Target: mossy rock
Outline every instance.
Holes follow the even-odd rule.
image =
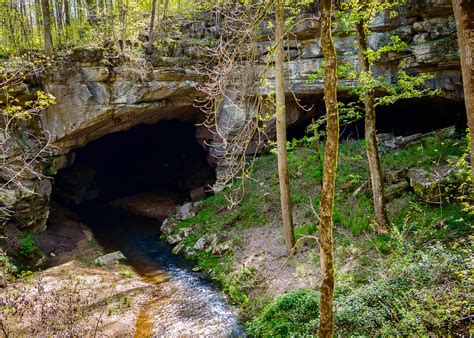
[[[449,187],[455,183],[456,177],[456,172],[457,168],[453,165],[442,165],[434,168],[430,171],[419,168],[413,168],[409,170],[408,175],[410,182],[410,184],[417,196],[424,201],[433,204],[439,204],[447,200],[449,192]]]

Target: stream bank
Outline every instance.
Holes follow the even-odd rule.
[[[99,206],[85,205],[77,209],[77,214],[58,205],[54,208],[48,230],[37,237],[38,244],[48,255],[50,264],[58,265],[18,280],[1,294],[15,311],[2,322],[9,335],[25,334],[29,335],[60,334],[145,337],[168,335],[176,336],[187,335],[235,336],[243,334],[235,311],[204,274],[192,271],[192,265],[180,257],[172,254],[170,245],[159,239],[162,217],[170,212],[170,208],[175,207],[176,201],[173,195],[169,197],[163,192],[149,192],[110,202]],[[105,253],[119,250],[127,257],[127,261],[101,267],[94,266],[94,260]],[[41,303],[45,304],[39,311],[35,308]]]

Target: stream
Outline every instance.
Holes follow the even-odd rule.
[[[166,242],[159,239],[161,222],[156,219],[149,218],[118,208],[106,207],[102,208],[89,208],[81,212],[81,216],[89,225],[100,244],[108,251],[120,250],[127,257],[127,261],[146,282],[153,283],[156,287],[152,298],[140,311],[136,326],[136,337],[165,336],[240,336],[245,335],[234,310],[227,302],[216,286],[211,283],[203,274],[192,271],[192,265],[181,257],[171,253],[172,247]]]

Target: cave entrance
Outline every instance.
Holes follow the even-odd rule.
[[[151,125],[138,125],[126,131],[118,132],[104,136],[75,151],[74,164],[58,172],[54,185],[53,196],[62,203],[71,204],[82,204],[89,201],[99,201],[104,202],[149,191],[164,190],[180,196],[183,200],[189,197],[189,193],[194,189],[212,184],[215,179],[214,168],[207,162],[207,153],[196,139],[196,128],[193,123],[174,120],[170,120]]]
[[[467,119],[464,101],[455,100],[439,97],[424,97],[422,98],[401,100],[389,106],[378,106],[376,110],[377,112],[377,133],[390,133],[396,136],[406,136],[418,133],[427,133],[448,127],[455,126],[457,132],[464,133],[467,127]],[[289,141],[293,138],[300,139],[307,135],[307,128],[313,118],[316,119],[325,115],[324,103],[322,96],[304,96],[300,98],[300,104],[305,107],[315,107],[315,112],[304,120],[289,126],[287,133]],[[353,123],[347,124],[341,124],[340,134],[342,139],[359,139],[364,138],[364,118]],[[346,103],[351,102],[351,98],[341,94],[339,98]]]

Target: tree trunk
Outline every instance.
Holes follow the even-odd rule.
[[[282,218],[285,236],[285,242],[288,255],[292,252],[295,243],[293,227],[292,208],[288,174],[288,164],[286,144],[286,122],[285,101],[284,82],[283,75],[284,53],[283,40],[284,36],[284,0],[275,0],[275,8],[276,12],[275,27],[276,54],[275,69],[276,105],[276,122],[277,142],[278,164]]]
[[[126,35],[127,25],[126,20],[127,18],[128,0],[119,0],[118,5],[119,15],[119,19],[121,27],[120,38],[120,47],[122,52],[124,51],[126,44]]]
[[[162,16],[161,18],[162,12],[162,0],[158,0],[157,9],[157,24],[158,34],[160,34],[161,30]]]
[[[51,18],[50,13],[49,0],[41,0],[42,11],[43,17],[44,35],[45,47],[45,51],[48,53],[52,53],[53,49],[52,39],[51,28]]]
[[[71,25],[70,10],[70,5],[69,0],[64,0],[64,4],[65,20],[65,26],[68,27]],[[66,32],[67,34],[67,31]]]
[[[166,17],[169,5],[169,0],[165,0],[165,1],[163,9],[163,20]]]
[[[156,0],[152,0],[152,5],[151,16],[149,32],[149,44],[148,48],[150,52],[153,50],[153,46],[154,38],[153,36],[155,23],[156,9]]]
[[[324,74],[324,99],[326,108],[327,124],[327,137],[324,155],[323,176],[321,195],[319,235],[321,272],[322,278],[320,289],[320,311],[319,338],[332,337],[333,333],[333,300],[335,280],[334,271],[333,240],[333,214],[336,176],[339,142],[339,115],[337,101],[337,64],[336,53],[332,38],[331,26],[332,6],[331,0],[321,0],[321,44],[324,56],[325,63]]]
[[[471,138],[471,174],[474,178],[474,66],[473,62],[474,56],[474,4],[474,0],[453,0],[452,2],[457,29],[461,63],[463,83],[464,95],[468,122]]]
[[[93,27],[97,25],[98,24],[97,9],[97,5],[95,1],[96,0],[86,0],[87,6],[87,10],[88,14],[87,18],[89,22]]]
[[[55,19],[56,24],[57,42],[57,46],[61,46],[62,45],[62,41],[63,27],[64,26],[63,21],[63,17],[62,2],[59,0],[55,0],[55,9],[56,9],[54,13],[56,14]]]
[[[365,105],[365,130],[366,148],[373,195],[374,213],[377,228],[377,232],[383,232],[389,228],[389,223],[386,208],[382,170],[378,150],[378,146],[376,136],[376,122],[375,99],[375,95],[373,90],[368,90],[365,95],[364,103]],[[367,45],[366,34],[364,28],[364,23],[362,20],[357,24],[358,50],[358,55],[361,72],[370,72],[369,60],[366,55],[367,49]]]

